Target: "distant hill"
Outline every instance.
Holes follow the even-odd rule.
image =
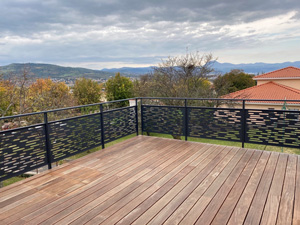
[[[19,63],[15,63],[5,66],[1,66],[0,68],[0,72],[5,73],[3,74],[8,74],[11,72],[17,74],[22,72],[25,66],[29,68],[31,73],[35,75],[35,77],[42,78],[62,78],[69,79],[83,77],[91,78],[96,79],[107,79],[115,74],[107,71],[95,70],[80,68],[66,67],[55,65],[50,64],[28,63],[23,64]]]
[[[239,69],[243,70],[247,73],[256,74],[260,74],[272,71],[286,67],[291,66],[297,67],[300,68],[300,61],[295,62],[273,63],[256,63],[242,64],[220,63],[216,61],[215,61],[213,66],[216,72],[218,73],[218,72],[223,74],[229,72],[233,69]],[[125,67],[121,68],[105,69],[101,70],[115,73],[119,72],[123,74],[131,74],[140,75],[145,74],[152,71],[152,67],[135,68],[129,67]]]
[[[230,70],[235,69],[241,69],[245,71],[246,73],[259,74],[265,73],[280,69],[285,67],[292,66],[300,68],[300,61],[293,62],[275,63],[259,63],[241,64],[221,63],[220,63],[216,61],[213,66],[215,70],[220,72],[224,74],[225,73],[230,72]]]
[[[0,73],[8,74],[10,72],[17,73],[21,73],[24,67],[25,66],[29,67],[31,72],[35,77],[46,78],[48,77],[53,78],[57,78],[72,79],[81,77],[85,77],[95,79],[103,79],[105,80],[115,75],[115,73],[120,72],[124,76],[133,77],[137,77],[144,74],[151,72],[153,69],[153,67],[144,67],[136,68],[132,67],[114,68],[110,69],[94,70],[82,68],[66,67],[55,65],[49,64],[29,63],[23,64],[16,63],[5,66],[0,66]],[[300,61],[295,62],[273,63],[275,64],[265,63],[239,64],[224,63],[220,63],[215,61],[213,66],[217,74],[218,72],[223,74],[233,69],[242,69],[247,73],[256,74],[260,74],[272,71],[286,67],[291,66],[300,68]]]
[[[146,74],[152,71],[152,67],[141,67],[137,68],[127,67],[123,67],[121,68],[103,69],[102,70],[102,71],[115,73],[120,72],[121,74],[134,75],[139,75]]]

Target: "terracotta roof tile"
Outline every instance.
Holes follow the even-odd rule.
[[[263,84],[255,86],[235,92],[223,96],[220,98],[237,99],[257,99],[276,100],[281,100],[279,99],[286,100],[300,100],[300,90],[295,89],[287,86],[272,82],[268,82]],[[300,104],[300,101],[296,103]]]
[[[271,72],[256,76],[252,79],[257,80],[262,79],[266,79],[270,78],[271,79],[273,78],[278,79],[283,78],[281,79],[292,78],[300,79],[300,69],[295,67],[289,66],[291,67],[288,67],[277,70]]]

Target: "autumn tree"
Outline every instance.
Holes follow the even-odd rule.
[[[57,108],[61,108],[71,106],[73,103],[73,99],[68,86],[63,82],[54,82],[50,79],[49,78],[47,79],[38,79],[33,83],[29,86],[29,97],[28,104],[32,107],[32,111],[37,111],[48,110]]]
[[[5,74],[5,76],[1,76],[0,83],[1,88],[0,101],[2,103],[1,108],[1,116],[5,116],[9,115],[13,112],[20,114],[30,112],[30,107],[27,103],[28,97],[28,85],[32,82],[33,78],[30,72],[30,68],[24,67],[21,73],[17,74],[11,73]]]
[[[246,73],[242,70],[234,69],[236,70],[231,70],[230,72],[223,75],[224,76],[219,75],[214,81],[214,87],[216,92],[218,96],[221,96],[227,94],[244,89],[254,86],[255,86],[256,82],[252,79],[253,77],[254,76]]]
[[[106,96],[108,101],[118,100],[121,99],[125,99],[133,97],[133,83],[129,78],[121,76],[120,73],[117,73],[116,75],[108,80],[105,85],[106,89]]]
[[[79,105],[83,105],[95,103],[101,102],[100,101],[102,95],[101,90],[102,89],[101,85],[97,83],[97,82],[90,79],[84,78],[80,78],[75,81],[75,84],[73,88],[73,93],[76,100]]]
[[[16,103],[13,98],[14,98],[14,93],[13,95],[14,89],[14,87],[12,83],[6,80],[2,79],[0,79],[0,117],[12,115],[14,108],[15,110],[15,105]]]

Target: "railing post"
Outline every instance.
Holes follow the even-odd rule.
[[[52,162],[51,145],[49,133],[49,128],[48,117],[47,112],[44,112],[44,124],[45,138],[46,154],[47,159],[48,169],[52,169]]]
[[[185,108],[183,109],[185,109],[184,113],[185,111],[184,116],[184,127],[185,141],[189,140],[188,139],[188,112],[187,103],[187,99],[185,99]]]
[[[138,119],[138,100],[136,97],[135,102],[135,106],[136,120],[136,135],[138,136],[139,135],[139,131],[138,126],[139,126]]]
[[[242,116],[241,120],[242,124],[242,148],[244,148],[246,137],[245,138],[246,134],[246,115],[245,104],[245,100],[243,100]]]
[[[104,121],[103,117],[104,117],[103,109],[103,105],[101,103],[100,106],[100,117],[101,133],[101,139],[102,149],[106,148],[105,147],[105,142],[104,127]]]
[[[140,99],[141,105],[141,130],[142,136],[144,132],[144,128],[143,113],[143,99],[142,98]]]

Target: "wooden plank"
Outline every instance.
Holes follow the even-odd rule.
[[[295,189],[295,184],[297,165],[297,156],[293,155],[289,155],[288,160],[285,177],[280,204],[278,213],[277,224],[291,224],[293,220],[292,215],[293,217],[293,212]]]
[[[261,222],[261,224],[276,224],[277,216],[280,202],[284,179],[285,177],[286,166],[287,166],[288,155],[284,154],[280,154],[278,162],[272,183],[264,210]]]
[[[256,192],[250,207],[246,218],[245,221],[246,224],[259,224],[264,208],[270,188],[273,178],[278,159],[279,155],[278,153],[274,152],[272,152],[270,158],[266,167],[264,173],[256,191]]]
[[[17,184],[13,184],[11,189],[5,188],[0,190],[0,218],[1,224],[111,224],[119,223],[150,224],[185,224],[193,223],[202,224],[246,224],[250,223],[271,224],[300,224],[300,163],[299,156],[228,147],[152,137],[145,137],[139,136],[71,162]]]
[[[6,206],[1,208],[1,214],[5,214],[5,212],[14,208],[20,205],[21,204],[26,203],[26,202],[36,198],[41,198],[42,196],[42,194],[37,192],[38,193],[31,194],[27,196],[25,196],[22,198],[18,199]]]
[[[212,225],[225,224],[226,224],[230,217],[236,205],[246,186],[262,154],[262,151],[255,151],[252,157],[241,175],[236,182],[219,210],[216,214],[215,217],[211,223]]]
[[[106,220],[116,212],[120,210],[124,207],[129,204],[134,204],[129,202],[135,201],[137,196],[141,197],[143,195],[149,195],[153,193],[172,179],[182,170],[187,166],[189,166],[191,162],[200,160],[205,160],[208,156],[214,152],[215,146],[210,145],[206,145],[207,147],[205,152],[199,151],[198,150],[198,154],[194,154],[193,156],[186,159],[171,167],[167,167],[165,170],[152,180],[145,183],[142,186],[110,206],[100,213],[96,214],[92,214],[96,217],[88,220],[88,224],[92,224]],[[137,203],[138,205],[138,200]]]
[[[21,218],[35,211],[36,210],[40,210],[40,208],[39,207],[35,207],[31,205],[30,207],[26,208],[26,210],[19,212],[21,211],[17,211],[14,216],[13,218]],[[59,196],[63,196],[65,194],[70,194],[70,192],[75,191],[81,187],[82,187],[82,184],[78,184],[66,189],[61,191],[57,193]],[[46,206],[52,202],[54,202],[57,200],[59,200],[59,197],[58,199],[56,195],[55,198],[49,199],[48,198],[47,203],[41,205],[41,207],[42,209],[42,206]],[[78,162],[76,161],[83,159],[81,158],[73,162],[69,162],[71,163]],[[100,174],[98,173],[97,175],[93,175],[94,179],[95,178]],[[97,153],[92,153],[94,154],[98,154],[101,152],[95,152]],[[121,148],[123,152],[125,150]],[[123,145],[118,144],[118,145],[123,146]],[[118,151],[121,149],[117,149]],[[84,157],[82,158],[86,158],[88,157]],[[130,145],[133,144],[132,142]],[[109,149],[105,149],[108,150],[109,152]],[[142,141],[141,139],[140,143]],[[134,137],[133,139],[135,139]],[[127,142],[126,140],[125,142]],[[114,145],[113,147],[115,147]],[[128,147],[130,147],[129,145]],[[111,146],[110,148],[112,148]],[[101,154],[103,154],[102,152]],[[59,174],[58,172],[57,174]],[[9,219],[11,219],[10,217]]]
[[[11,185],[8,187],[12,187],[12,192],[5,188],[3,189],[6,190],[3,194],[5,193],[4,197],[0,199],[4,202],[6,200],[13,199],[11,200],[12,202],[14,198],[16,198],[17,193],[24,194],[28,193],[28,191],[35,192],[37,191],[37,186],[39,190],[42,186],[48,185],[54,181],[58,181],[62,178],[58,177],[53,177],[53,174],[60,174],[57,172],[61,172],[64,171],[69,168],[72,168],[72,165],[64,165],[64,166],[60,168],[56,168],[52,170],[47,171],[46,174],[40,174],[28,179],[27,178],[25,183],[23,180],[20,184],[23,184],[28,186],[24,188],[19,188],[19,190],[18,190],[13,186],[17,184]],[[43,180],[45,180],[45,182],[43,185]],[[133,143],[131,140],[131,144]],[[21,185],[19,186],[22,187]],[[12,194],[9,193],[11,192]]]
[[[94,199],[82,207],[81,207],[79,211],[73,210],[72,209],[70,214],[66,216],[66,212],[66,211],[61,212],[59,216],[55,214],[55,220],[59,219],[63,214],[65,216],[62,220],[58,221],[63,224],[68,224],[79,217],[80,216],[88,212],[92,209],[96,207],[109,199],[113,196],[117,194],[127,188],[130,188],[130,186],[134,186],[134,184],[140,185],[143,183],[139,180],[141,180],[145,177],[146,177],[153,172],[153,170],[166,161],[174,154],[181,152],[180,154],[182,155],[187,152],[183,151],[182,153],[182,145],[178,145],[171,150],[167,150],[165,155],[159,153],[157,158],[156,159],[152,159],[148,165],[146,166],[149,170],[150,171],[143,176],[142,176],[138,179],[134,180],[130,185],[124,186],[124,184],[128,183],[128,180],[122,184],[124,187],[123,189],[120,185],[120,188],[115,188],[114,187],[115,191],[112,190],[108,191],[112,193],[108,194],[108,192],[102,196],[98,196]],[[45,221],[45,223],[49,223],[53,220],[47,220],[49,221]],[[75,203],[72,207],[75,208],[77,207]],[[133,191],[133,189],[130,190]],[[185,143],[180,143],[183,144]]]
[[[95,188],[93,189],[97,190],[97,184],[101,184],[104,186],[109,183],[115,180],[114,174],[117,173],[123,169],[128,167],[128,164],[133,164],[137,161],[134,160],[125,164],[124,164],[114,171],[110,172],[112,173],[108,173],[104,176],[101,176],[100,179],[98,179],[86,185],[84,189],[80,188],[80,189],[73,192],[73,195],[79,196],[77,194],[84,195],[86,194],[88,189],[91,188]],[[41,208],[35,211],[28,211],[27,215],[24,217],[22,218],[26,220],[26,219],[30,220],[44,211],[51,209],[53,207],[55,207],[55,204],[59,204],[72,198],[72,195],[65,199],[56,199],[52,202],[50,202],[43,208]],[[139,158],[136,158],[136,160],[139,160]]]
[[[95,191],[91,191],[89,190],[87,195],[83,196],[75,196],[68,201],[63,201],[62,203],[53,205],[51,209],[39,214],[38,216],[33,219],[30,217],[28,223],[31,224],[43,223],[50,223],[50,221],[55,221],[68,214],[77,207],[81,207],[87,204],[92,201],[96,198],[104,199],[109,197],[119,190],[133,182],[137,179],[150,171],[147,166],[153,163],[152,160],[154,158],[160,158],[164,151],[165,155],[173,145],[168,145],[164,146],[162,142],[158,145],[162,147],[161,152],[155,152],[151,150],[151,146],[149,146],[148,152],[142,155],[143,158],[133,158],[132,165],[128,167],[129,171],[126,175],[116,177],[119,179],[114,179],[107,185],[100,188],[95,186]],[[146,150],[148,146],[145,148]]]
[[[243,224],[245,218],[254,196],[258,185],[260,181],[267,163],[269,158],[271,154],[269,153],[271,152],[263,152],[257,165],[248,183],[233,212],[227,224],[235,225],[238,224]]]
[[[168,142],[164,140],[160,139],[155,142],[148,140],[146,142],[140,143],[128,150],[130,151],[122,152],[123,151],[117,153],[119,154],[114,154],[114,155],[107,158],[103,158],[103,157],[99,158],[99,161],[94,164],[96,165],[90,165],[91,168],[100,170],[103,172],[114,170],[116,168],[121,164],[125,163],[131,160],[139,155],[148,154],[150,155],[153,150],[154,152],[156,148],[160,146],[168,145],[169,142]]]
[[[248,161],[246,157],[244,157],[234,169],[230,175],[209,204],[198,219],[196,224],[211,224],[213,219],[214,219],[220,208],[228,197],[234,187],[238,188],[243,190],[243,187],[250,176],[259,158],[260,154],[258,151],[252,151],[253,155],[250,155]],[[234,199],[237,201],[231,203],[234,205],[237,203],[238,199]],[[226,221],[226,220],[222,222],[224,223]],[[233,200],[232,198],[229,200]],[[228,221],[229,215],[227,219]]]
[[[135,223],[139,221],[144,217],[144,220],[151,221],[147,224],[162,224],[182,203],[199,185],[208,185],[213,182],[213,181],[222,171],[234,156],[237,152],[239,150],[235,148],[228,154],[223,159],[217,166],[210,171],[206,171],[206,174],[202,173],[198,174],[190,183],[175,196],[171,201],[167,202],[167,197],[172,193],[170,192],[168,193],[151,207],[148,211],[141,216]],[[154,218],[153,215],[155,214],[157,215]],[[148,216],[148,219],[145,218]]]
[[[151,186],[167,174],[173,169],[185,161],[194,159],[205,152],[204,144],[202,150],[194,147],[190,150],[185,148],[179,150],[180,152],[174,155],[165,162],[145,176],[139,180],[141,184],[137,183],[124,189],[106,201],[92,209],[72,222],[71,224],[84,224],[90,220],[95,217],[101,212],[117,202],[119,207],[122,200],[124,205],[124,195],[127,201],[129,201],[142,192]],[[80,212],[81,215],[81,209]]]
[[[212,184],[204,193],[192,207],[188,213],[185,216],[180,223],[181,224],[194,224],[210,202],[218,191],[219,191],[221,187],[228,178],[230,174],[232,174],[234,178],[239,176],[238,175],[245,166],[248,161],[253,153],[253,150],[247,150],[249,151],[242,150],[238,151],[242,153],[240,157],[236,157],[232,159],[231,163],[226,166],[222,172],[218,177]]]
[[[72,161],[72,165],[69,164],[71,163],[64,163],[64,164],[54,168],[33,176],[29,178],[23,180],[10,185],[6,187],[1,188],[0,191],[1,196],[16,192],[17,191],[22,189],[22,185],[31,182],[40,178],[50,173],[54,173],[58,171],[64,170],[66,166],[67,167],[69,166],[71,167],[76,164],[73,163],[81,163],[79,162],[87,160],[91,157],[95,157],[95,155],[99,154],[100,155],[109,153],[107,152],[120,151],[121,148],[122,150],[122,146],[126,146],[130,149],[131,145],[134,145],[135,143],[142,142],[149,137],[142,136],[138,136],[132,138],[116,144],[110,147],[94,153],[92,154],[93,156],[90,154],[80,158],[73,162]]]
[[[108,224],[112,224],[117,222],[129,213],[138,206],[142,202],[152,196],[152,199],[158,198],[168,191],[169,190],[177,183],[181,180],[190,172],[195,168],[187,164],[187,166],[185,167],[180,171],[168,180],[163,180],[156,185],[153,186],[145,191],[127,204],[117,211],[109,211],[112,209],[109,209],[106,211],[100,214],[100,217],[104,217],[106,219],[103,223],[103,224],[108,223]],[[197,158],[197,162],[202,164],[203,168],[211,161],[220,153],[222,149],[218,148],[213,148],[214,150],[206,157],[201,157]],[[90,224],[94,221],[92,220],[87,224]],[[111,216],[107,217],[106,213]],[[98,220],[101,218],[97,218]]]
[[[297,165],[296,180],[295,185],[296,183],[295,192],[294,208],[293,217],[294,215],[293,221],[293,225],[300,225],[300,156],[297,156]]]
[[[124,224],[132,223],[134,220],[136,224],[145,224],[147,219],[147,215],[139,217],[147,211],[147,213],[151,214],[150,219],[155,215],[152,215],[152,210],[154,210],[154,214],[156,209],[148,210],[150,207],[165,195],[167,196],[166,203],[172,199],[172,196],[179,192],[200,173],[206,174],[206,171],[210,171],[231,151],[224,150],[219,153],[216,157],[212,159],[210,163],[209,162],[204,162],[200,164],[195,165],[193,169],[190,172],[186,173],[184,177],[177,183],[172,186],[168,186],[160,188],[160,189],[149,197],[131,212],[127,215],[122,218],[117,224]],[[111,224],[110,222],[109,220],[109,224]],[[138,219],[136,218],[141,217]]]

